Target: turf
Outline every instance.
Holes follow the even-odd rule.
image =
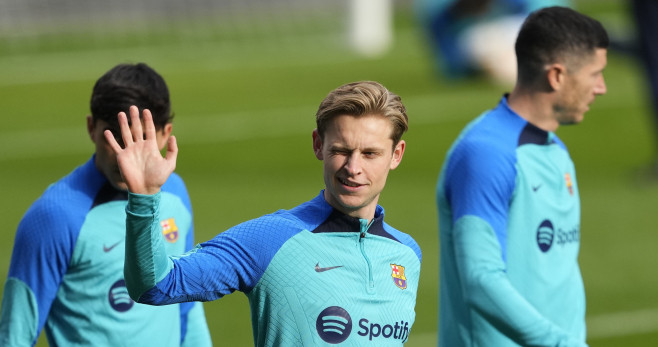
[[[371,60],[356,56],[332,37],[280,49],[215,43],[167,44],[163,39],[152,45],[120,45],[89,49],[79,43],[71,50],[49,48],[44,52],[32,50],[0,56],[0,107],[3,123],[0,133],[0,179],[4,198],[0,203],[5,231],[0,234],[0,278],[6,278],[16,225],[29,205],[51,183],[88,159],[93,147],[84,129],[91,88],[95,79],[116,63],[145,61],[161,72],[170,84],[175,115],[174,128],[180,148],[178,171],[185,179],[193,202],[197,241],[203,241],[237,223],[282,208],[290,208],[315,196],[323,186],[320,162],[314,158],[311,145],[314,114],[321,99],[334,87],[353,80],[376,79],[403,97],[410,116],[410,130],[405,136],[408,146],[402,165],[390,175],[380,202],[386,209],[388,223],[413,235],[422,247],[423,260],[416,319],[408,346],[434,345],[437,329],[438,247],[436,210],[434,200],[436,179],[447,148],[467,121],[496,104],[505,88],[478,78],[459,82],[445,80],[433,71],[433,61],[409,13],[398,14],[394,48],[385,56]],[[632,319],[621,319],[615,327],[631,326],[612,334],[604,318],[623,313],[658,309],[658,281],[654,249],[658,241],[653,218],[658,201],[658,184],[638,178],[636,169],[648,163],[653,153],[654,138],[642,73],[636,60],[616,52],[610,52],[606,77],[608,93],[597,100],[581,125],[561,128],[557,133],[569,147],[576,165],[582,202],[582,243],[580,260],[587,291],[591,346],[654,346],[658,341],[658,329],[633,329]],[[238,293],[205,305],[212,336],[217,345],[247,346],[252,344],[249,312],[246,297]],[[580,1],[581,10],[617,24],[626,22],[621,1]],[[647,316],[658,326],[655,313]],[[37,345],[46,346],[43,336]]]

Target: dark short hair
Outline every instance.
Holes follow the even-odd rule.
[[[97,80],[93,88],[90,104],[93,121],[100,119],[114,127],[118,127],[117,114],[122,111],[127,113],[131,105],[136,105],[140,110],[140,116],[143,109],[149,109],[153,115],[154,123],[157,129],[162,129],[166,124],[171,122],[173,118],[171,111],[169,91],[164,79],[154,70],[145,63],[119,64],[108,71]]]
[[[361,81],[346,84],[339,87],[330,92],[327,96],[321,103],[316,114],[316,123],[318,132],[321,138],[323,138],[327,127],[330,121],[337,116],[346,115],[357,117],[372,115],[376,115],[384,117],[390,121],[392,126],[392,132],[389,137],[393,140],[394,147],[400,141],[403,134],[408,128],[408,118],[405,107],[402,103],[400,97],[379,83],[372,81]]]
[[[555,6],[543,8],[533,12],[527,17],[521,28],[516,41],[515,48],[517,56],[519,83],[531,83],[542,74],[545,65],[559,62],[567,64],[571,62],[578,63],[590,57],[597,48],[607,48],[609,44],[608,34],[599,21],[566,7]]]

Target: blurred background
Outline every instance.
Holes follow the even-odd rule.
[[[388,223],[414,236],[424,250],[416,320],[407,346],[431,346],[436,344],[437,324],[438,253],[437,218],[434,196],[437,176],[448,147],[465,124],[486,109],[493,107],[511,86],[484,73],[455,78],[437,68],[441,63],[421,23],[422,9],[411,0],[129,0],[0,0],[0,193],[0,215],[4,229],[0,234],[0,279],[6,279],[16,226],[25,211],[47,186],[90,158],[94,148],[85,129],[92,86],[97,78],[119,62],[145,62],[160,72],[169,83],[175,115],[174,128],[180,150],[177,172],[186,180],[194,208],[197,243],[201,242],[242,221],[283,208],[290,208],[315,196],[323,187],[321,163],[313,155],[311,138],[316,108],[329,91],[345,82],[376,79],[401,96],[408,109],[411,130],[404,136],[408,148],[401,166],[390,174],[380,202],[386,209]],[[588,341],[591,346],[658,346],[658,296],[656,210],[658,206],[658,182],[649,170],[655,154],[655,134],[646,73],[640,61],[632,53],[636,27],[626,0],[573,0],[571,6],[602,21],[614,41],[605,75],[609,93],[598,98],[582,124],[557,130],[575,160],[582,203],[581,247],[580,260],[588,297]],[[253,344],[247,299],[242,293],[204,304],[214,343],[218,346],[248,346]],[[37,346],[47,346],[44,335]]]

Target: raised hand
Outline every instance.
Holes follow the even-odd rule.
[[[139,115],[139,109],[135,106],[131,106],[129,111],[131,121],[129,126],[125,112],[119,112],[118,117],[121,134],[125,148],[121,148],[110,130],[105,130],[104,135],[108,143],[116,154],[119,167],[130,192],[141,194],[154,194],[160,191],[161,186],[165,183],[169,176],[175,169],[178,150],[175,136],[170,136],[167,143],[167,151],[164,158],[160,152],[156,139],[156,131],[150,110],[143,110],[142,121]],[[144,125],[142,129],[143,120]]]

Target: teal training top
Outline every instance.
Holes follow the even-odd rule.
[[[125,251],[125,209],[128,193],[115,190],[96,168],[92,159],[49,187],[28,210],[18,226],[8,277],[4,289],[0,319],[0,346],[6,347],[34,345],[44,325],[49,344],[55,346],[211,346],[210,336],[201,303],[154,307],[135,303],[128,295],[123,274]],[[154,222],[158,225],[157,237],[162,239],[166,254],[179,254],[193,247],[193,232],[192,213],[189,198],[183,182],[178,175],[172,175],[163,188],[161,203],[161,218]]]
[[[504,96],[498,106],[474,120],[464,129],[449,151],[443,166],[437,189],[440,229],[440,282],[439,347],[571,346],[585,346],[585,293],[577,259],[580,242],[580,202],[574,166],[565,146],[554,133],[544,131],[529,123],[511,110]]]
[[[157,236],[162,194],[150,195],[130,194],[127,208],[126,281],[130,295],[137,301],[157,305],[194,300],[213,300],[237,290],[246,293],[250,303],[254,343],[258,346],[321,346],[341,343],[346,346],[400,346],[407,341],[413,323],[421,260],[420,248],[410,236],[391,227],[383,221],[384,210],[378,205],[372,222],[348,216],[334,209],[325,201],[321,192],[317,197],[290,210],[281,210],[235,226],[180,257],[167,257],[162,249],[164,241]]]

